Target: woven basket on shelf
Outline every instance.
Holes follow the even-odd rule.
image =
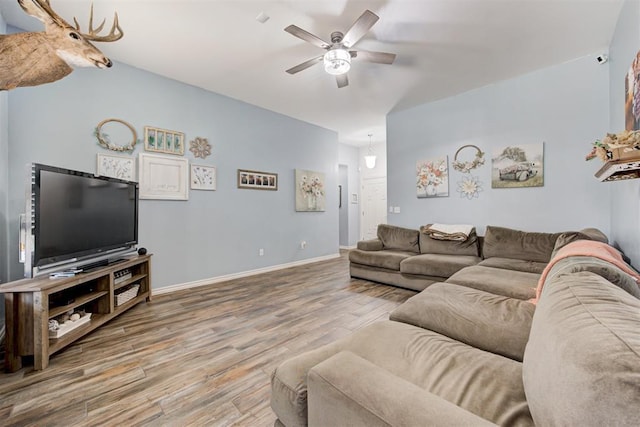
[[[116,300],[115,303],[116,306],[119,306],[123,304],[136,297],[140,288],[139,284],[132,285],[126,290],[122,292],[115,295]]]

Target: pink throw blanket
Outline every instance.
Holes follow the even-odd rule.
[[[620,252],[611,246],[602,242],[586,240],[580,240],[570,243],[560,249],[552,260],[548,264],[545,268],[538,282],[535,299],[529,301],[536,304],[541,295],[544,284],[548,274],[555,264],[562,259],[573,256],[591,256],[609,262],[634,278],[636,282],[640,282],[640,275],[627,264],[624,261]]]

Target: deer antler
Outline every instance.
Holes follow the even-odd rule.
[[[113,42],[118,40],[123,37],[123,32],[119,24],[117,11],[115,14],[114,21],[109,34],[102,36],[97,35],[103,30],[106,19],[95,29],[93,27],[93,3],[90,10],[89,29],[89,33],[81,33],[80,26],[76,18],[74,17],[75,28],[86,40],[100,42]]]

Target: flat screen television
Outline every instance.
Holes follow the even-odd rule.
[[[26,278],[71,265],[78,266],[82,263],[91,264],[91,261],[106,260],[112,255],[132,250],[138,242],[138,183],[66,169],[34,163],[30,165],[31,180],[28,186],[27,208],[25,274]]]

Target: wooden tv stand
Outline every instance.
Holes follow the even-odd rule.
[[[24,279],[0,285],[0,293],[5,293],[5,322],[6,328],[5,351],[5,370],[10,373],[22,368],[22,357],[33,356],[34,370],[41,370],[47,367],[51,355],[77,340],[140,302],[151,300],[151,282],[150,255],[136,256],[111,265],[79,273],[72,277],[51,279],[47,276],[31,279]],[[76,309],[82,309],[91,314],[89,321],[81,324],[58,338],[50,338],[48,325],[50,320]],[[121,293],[132,286],[139,285],[139,292],[130,291],[126,294],[134,297],[125,302]],[[126,269],[129,274],[121,276]]]

